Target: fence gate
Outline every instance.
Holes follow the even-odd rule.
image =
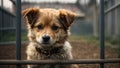
[[[16,14],[16,27],[17,25],[16,30],[17,28],[16,33],[16,54],[17,52],[16,56],[17,60],[0,60],[0,65],[15,65],[18,67],[16,68],[21,68],[21,65],[32,64],[100,64],[100,68],[104,68],[104,64],[107,63],[120,63],[120,59],[104,59],[104,14],[110,11],[116,7],[113,7],[110,9],[104,12],[104,0],[100,0],[100,37],[99,35],[100,39],[100,59],[87,59],[73,60],[61,60],[63,61],[57,60],[43,60],[39,61],[33,60],[32,61],[26,60],[21,60],[21,24],[20,26],[21,22],[21,0],[16,0],[16,11],[17,9]]]

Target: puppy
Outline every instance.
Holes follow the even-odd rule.
[[[69,35],[69,28],[73,22],[76,16],[76,14],[70,11],[63,9],[59,9],[59,10],[47,8],[46,9],[34,8],[29,8],[27,9],[22,11],[23,16],[25,17],[27,21],[28,33],[28,38],[30,42],[28,46],[27,47],[26,54],[27,52],[27,59],[30,60],[69,60],[73,59],[71,51],[71,47],[72,48],[70,44],[67,40]],[[70,64],[72,65],[28,65],[28,68],[77,68],[77,66]]]

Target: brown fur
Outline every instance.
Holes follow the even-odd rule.
[[[60,10],[45,8],[47,9],[33,8],[29,8],[25,10],[22,13],[25,18],[26,16],[27,21],[28,33],[28,37],[30,42],[28,46],[27,47],[26,54],[27,52],[27,59],[30,60],[68,60],[73,59],[72,57],[71,50],[71,46],[67,40],[67,39],[69,35],[69,28],[70,26],[73,22],[75,18],[75,14],[72,12],[64,9],[60,9]],[[28,65],[28,68],[77,68],[77,66],[75,65]],[[43,40],[43,36],[45,35],[49,35],[50,36],[50,40],[49,44],[46,44],[48,45],[42,43],[41,40]]]

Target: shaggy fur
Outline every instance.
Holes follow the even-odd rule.
[[[72,48],[71,46],[67,40],[67,39],[69,35],[69,28],[73,22],[74,20],[76,15],[72,12],[64,9],[60,9],[60,10],[45,8],[47,9],[33,8],[29,8],[25,10],[24,9],[22,13],[24,17],[25,17],[27,21],[28,33],[28,37],[30,42],[28,46],[27,47],[26,54],[27,52],[27,59],[30,60],[68,60],[73,59],[71,52],[71,48]],[[75,65],[28,65],[28,68],[77,68],[77,66]]]

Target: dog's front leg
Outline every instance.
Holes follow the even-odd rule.
[[[27,65],[27,68],[39,68],[39,66],[37,65]],[[34,60],[31,58],[29,57],[31,56],[27,56],[27,60]]]

